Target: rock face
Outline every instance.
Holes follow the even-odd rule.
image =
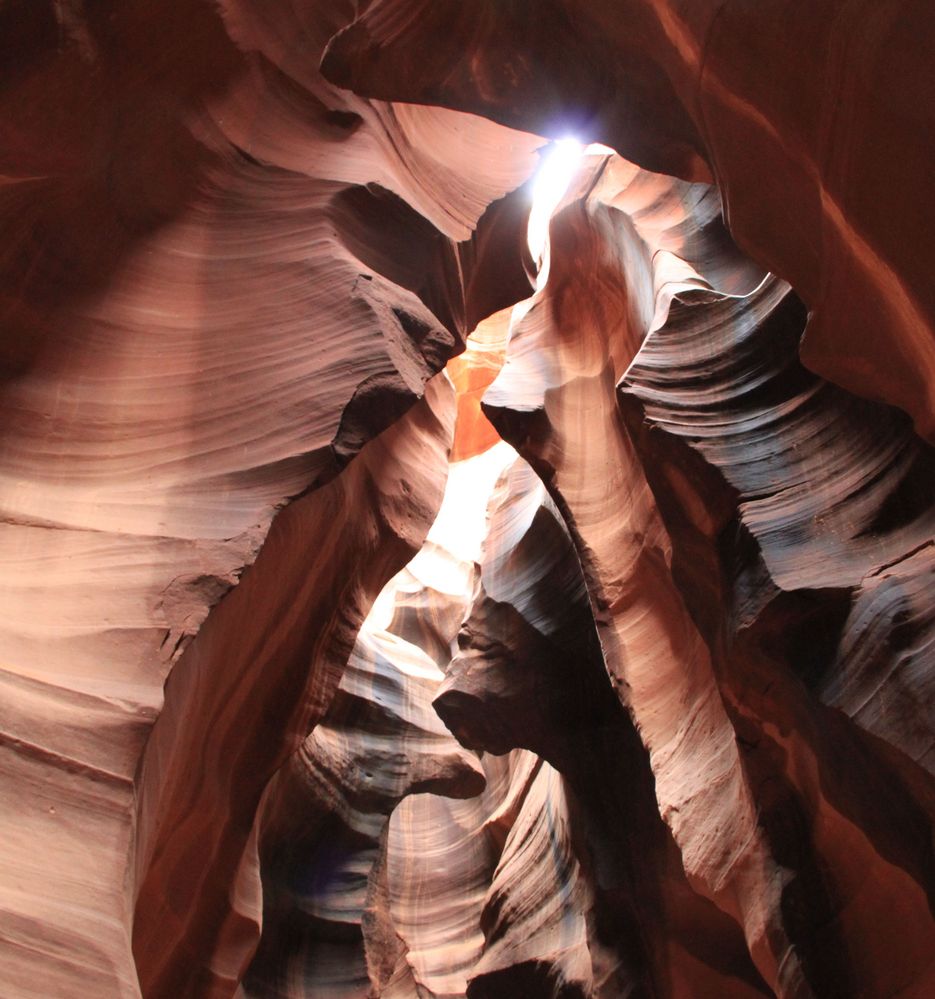
[[[736,242],[765,266],[791,283],[811,309],[802,358],[817,373],[858,393],[900,406],[912,415],[921,434],[935,436],[935,305],[925,249],[933,218],[932,202],[916,193],[926,185],[935,151],[935,74],[931,54],[930,6],[923,0],[802,4],[777,0],[766,7],[709,0],[542,0],[536,3],[376,0],[331,42],[324,63],[327,77],[358,92],[467,109],[536,133],[579,132],[654,170],[694,180],[717,180]]]
[[[926,250],[932,218],[932,28],[924,3],[680,4],[667,0],[317,4],[301,0],[92,4],[12,1],[0,10],[0,214],[2,218],[0,370],[0,995],[9,996],[285,999],[623,997],[919,997],[935,996],[935,312]],[[592,141],[551,195],[526,182],[567,131]]]

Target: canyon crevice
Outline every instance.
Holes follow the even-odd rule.
[[[163,5],[12,0],[0,6],[0,538],[0,996],[11,999],[616,999],[620,997],[929,999],[935,992],[935,299],[932,276],[935,67],[930,11],[917,0],[741,3],[663,0],[368,0],[173,0]]]

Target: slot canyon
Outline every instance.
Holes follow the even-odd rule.
[[[935,25],[921,0],[0,0],[0,999],[935,999]]]

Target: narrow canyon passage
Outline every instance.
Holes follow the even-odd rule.
[[[12,999],[556,999],[800,997],[928,999],[935,994],[935,316],[930,269],[932,34],[924,4],[890,2],[768,6],[636,0],[282,2],[22,3],[0,6],[0,213],[7,236],[0,269],[0,996]]]

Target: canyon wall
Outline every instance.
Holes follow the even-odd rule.
[[[318,4],[297,0],[92,4],[12,1],[0,8],[0,302],[0,832],[0,995],[276,999],[626,997],[919,997],[935,995],[935,305],[928,272],[935,81],[930,20],[921,2],[734,3],[399,0]],[[568,171],[545,195],[542,179],[563,147]],[[549,144],[572,134],[588,148]]]

